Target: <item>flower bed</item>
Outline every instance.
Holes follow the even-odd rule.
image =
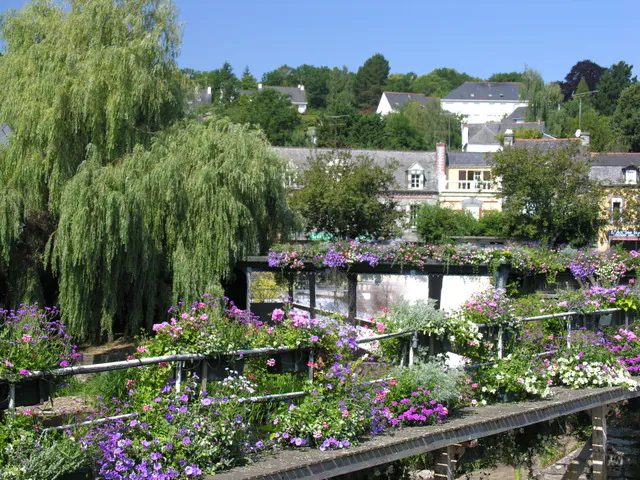
[[[305,264],[311,264],[318,268],[347,268],[356,263],[363,263],[373,267],[383,264],[423,269],[427,263],[433,261],[451,265],[474,266],[485,264],[494,269],[501,263],[508,263],[517,271],[525,275],[545,275],[552,284],[559,272],[570,271],[576,279],[584,285],[598,285],[609,286],[617,284],[624,275],[635,272],[640,264],[640,254],[634,251],[621,253],[611,250],[604,252],[592,250],[579,251],[571,249],[553,250],[517,245],[510,245],[492,248],[482,248],[466,245],[421,245],[413,243],[397,242],[382,244],[353,241],[349,242],[277,245],[272,248],[267,257],[269,265],[291,271],[304,269]]]
[[[98,478],[196,478],[247,462],[260,452],[277,448],[315,447],[322,450],[345,448],[363,439],[398,427],[442,423],[460,406],[548,396],[553,385],[581,388],[592,386],[634,386],[630,374],[640,363],[640,345],[637,327],[600,332],[573,331],[567,348],[567,337],[553,320],[521,324],[516,321],[517,301],[494,289],[470,300],[460,311],[446,315],[426,302],[411,304],[402,301],[375,320],[377,333],[416,331],[445,338],[466,358],[493,362],[468,371],[445,366],[443,360],[425,357],[416,350],[414,365],[399,367],[397,337],[378,341],[367,353],[358,347],[358,337],[377,338],[373,330],[351,326],[336,318],[310,318],[307,314],[286,308],[273,310],[267,322],[222,300],[206,296],[200,301],[171,308],[168,320],[155,326],[153,335],[140,339],[135,357],[145,358],[178,353],[198,353],[211,359],[228,358],[245,362],[242,372],[233,364],[224,379],[203,384],[197,373],[197,363],[183,370],[179,390],[169,365],[161,364],[131,369],[117,379],[126,385],[126,393],[117,399],[102,399],[100,409],[91,419],[108,415],[121,415],[102,423],[71,428],[56,440],[70,450],[76,466],[91,466]],[[0,468],[17,469],[16,462],[33,462],[48,455],[48,443],[31,434],[42,426],[15,427],[22,416],[10,414],[10,420],[0,427]],[[512,353],[498,360],[487,339],[481,337],[478,323],[500,322],[513,328]],[[283,347],[302,357],[291,375],[274,374],[279,361],[270,349]],[[592,293],[615,305],[636,297],[632,287]],[[298,391],[279,402],[262,396]],[[544,302],[545,311],[570,308]],[[525,308],[542,309],[531,300]],[[306,359],[310,348],[313,352],[313,363]],[[313,381],[308,380],[308,368],[313,371]]]

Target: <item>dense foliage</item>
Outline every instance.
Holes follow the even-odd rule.
[[[114,321],[129,335],[148,327],[170,299],[218,289],[235,258],[262,249],[281,234],[287,217],[282,179],[284,172],[282,161],[270,152],[264,136],[257,131],[218,119],[199,123],[180,121],[196,90],[176,65],[181,33],[172,1],[123,1],[101,0],[90,2],[71,0],[57,3],[37,1],[4,15],[1,33],[7,50],[0,65],[0,118],[14,130],[6,147],[0,150],[0,278],[5,285],[3,304],[17,306],[20,302],[54,300],[61,306],[65,323],[79,341],[96,341],[112,336]],[[217,74],[222,103],[231,104],[236,83],[229,64]],[[250,106],[255,117],[275,118],[260,95]],[[266,131],[268,136],[280,134],[282,123]],[[264,93],[265,100],[280,96],[273,91]],[[292,122],[300,121],[294,111]]]
[[[342,238],[355,238],[362,234],[373,238],[392,236],[397,228],[396,222],[402,215],[396,208],[396,203],[391,197],[390,191],[395,183],[394,175],[395,165],[378,165],[373,159],[366,157],[353,158],[344,153],[322,155],[309,159],[309,166],[300,174],[299,182],[303,187],[293,192],[292,207],[304,217],[309,231],[329,233]]]
[[[552,247],[559,243],[570,243],[577,246],[586,245],[595,239],[600,223],[599,205],[601,193],[598,184],[589,178],[589,164],[580,158],[578,145],[569,144],[561,148],[547,150],[543,146],[514,148],[495,153],[492,158],[493,174],[501,179],[501,189],[500,194],[504,199],[503,212],[513,234],[537,240],[546,245]]]
[[[215,120],[207,124],[186,123],[178,125],[156,138],[150,148],[139,147],[117,165],[101,167],[100,162],[91,158],[68,185],[63,196],[60,220],[52,254],[52,263],[60,281],[60,304],[67,309],[64,319],[79,338],[97,340],[112,331],[112,322],[117,318],[124,322],[128,333],[136,333],[142,325],[150,328],[156,315],[166,307],[166,292],[171,292],[174,299],[196,295],[198,291],[216,290],[235,259],[267,247],[282,230],[287,217],[282,180],[284,174],[282,161],[270,151],[262,136],[246,127]]]

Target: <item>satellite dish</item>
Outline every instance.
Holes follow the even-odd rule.
[[[581,133],[581,129],[577,129],[575,133],[575,137],[578,138],[580,138],[582,131]]]

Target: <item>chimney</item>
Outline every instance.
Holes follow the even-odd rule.
[[[258,89],[260,92],[263,88],[263,84],[262,83],[258,83]]]
[[[299,85],[298,88],[302,91],[306,90],[305,89],[304,85]]]
[[[503,143],[504,147],[509,147],[513,145],[514,141],[514,134],[512,130],[511,129],[507,129],[504,134],[504,139]]]
[[[588,132],[581,132],[580,137],[582,146],[589,147],[590,145],[590,133]]]
[[[212,89],[209,85],[209,87],[207,87],[207,95],[211,95],[212,93]]]

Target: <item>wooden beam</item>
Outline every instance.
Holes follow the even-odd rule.
[[[312,271],[307,273],[309,285],[310,311],[310,317],[313,318],[316,316],[316,273]]]
[[[592,434],[592,480],[607,480],[607,464],[606,460],[607,452],[607,425],[606,418],[608,411],[608,405],[603,405],[595,408],[591,409],[590,413],[592,420],[592,425],[593,429]]]
[[[348,318],[350,320],[355,320],[357,313],[357,289],[358,275],[353,273],[347,273],[347,286]]]
[[[454,480],[458,461],[464,450],[461,444],[454,444],[440,450],[436,454],[436,462],[434,478],[439,479]]]

